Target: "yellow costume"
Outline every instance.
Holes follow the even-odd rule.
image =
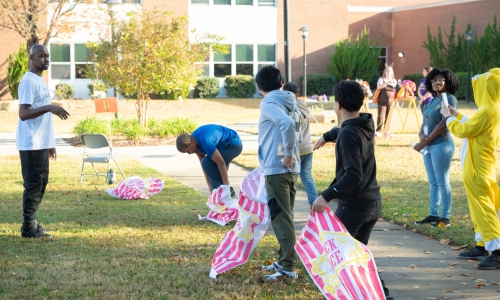
[[[486,73],[474,77],[472,83],[474,98],[478,107],[478,111],[473,116],[462,123],[458,120],[465,118],[459,113],[456,118],[448,118],[447,125],[451,133],[460,138],[467,138],[467,148],[463,168],[463,178],[471,214],[471,218],[476,233],[475,238],[479,246],[483,246],[489,251],[500,249],[500,189],[496,180],[496,161],[494,153],[500,139],[500,68],[495,68]]]

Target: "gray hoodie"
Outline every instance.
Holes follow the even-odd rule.
[[[287,173],[300,173],[300,164],[299,145],[302,139],[300,128],[299,113],[296,103],[295,95],[287,91],[275,90],[270,92],[265,96],[260,105],[261,112],[258,125],[258,141],[259,147],[258,152],[258,156],[260,164],[264,169],[264,175],[273,175]],[[294,157],[294,162],[291,169],[286,169],[281,161],[285,155]]]

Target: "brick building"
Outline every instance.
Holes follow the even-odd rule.
[[[372,37],[379,37],[382,48],[381,67],[385,63],[393,63],[396,77],[401,78],[404,74],[420,72],[429,62],[429,52],[421,46],[426,39],[428,25],[434,35],[439,27],[445,32],[449,30],[453,15],[457,20],[457,33],[463,33],[469,22],[476,34],[481,35],[487,23],[493,21],[493,15],[500,17],[500,0],[307,0],[288,0],[289,6],[290,56],[292,80],[298,82],[303,72],[303,40],[298,29],[305,25],[311,30],[306,41],[307,62],[307,73],[326,73],[329,62],[329,53],[334,51],[334,43],[352,34],[357,35],[366,24]],[[125,4],[119,9],[118,14],[128,10],[145,8],[149,9],[172,10],[178,15],[189,15],[191,30],[196,28],[198,33],[207,32],[219,34],[226,37],[225,42],[230,46],[231,54],[212,56],[204,64],[204,71],[206,75],[219,77],[222,87],[224,75],[247,74],[254,75],[260,66],[266,64],[276,64],[284,73],[284,51],[283,0],[124,0]],[[79,72],[86,63],[83,58],[86,52],[84,43],[98,38],[95,32],[79,32],[70,38],[52,39],[49,45],[51,56],[51,66],[46,78],[52,91],[57,83],[63,82],[72,84],[75,88],[77,98],[88,98],[87,84],[91,81]],[[5,41],[0,48],[0,99],[11,99],[7,84],[6,73],[8,65],[8,55],[16,51],[23,39],[15,33],[4,29],[0,31],[0,40]],[[104,19],[105,6],[102,4],[101,14]],[[404,53],[404,57],[399,57],[398,53]],[[222,88],[220,95],[225,96]],[[81,5],[80,9],[87,9]]]

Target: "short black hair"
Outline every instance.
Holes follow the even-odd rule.
[[[255,80],[259,90],[265,92],[269,92],[275,90],[279,90],[282,86],[281,77],[281,73],[279,69],[272,65],[266,65],[261,68],[256,75]]]
[[[192,141],[191,140],[191,135],[187,134],[182,134],[178,136],[176,140],[176,146],[178,151],[181,152],[186,151],[187,145],[188,147],[188,142]]]
[[[300,88],[297,83],[293,82],[288,82],[283,86],[283,90],[285,91],[289,91],[294,94],[299,94],[300,92]]]
[[[459,90],[460,86],[458,79],[452,71],[448,69],[433,68],[428,74],[426,78],[425,83],[426,90],[432,94],[435,98],[438,94],[433,90],[431,81],[435,79],[439,75],[443,76],[445,83],[445,88],[447,93],[454,94]]]
[[[337,83],[334,87],[332,92],[334,97],[335,97],[335,101],[338,101],[341,107],[346,110],[350,112],[354,112],[359,111],[364,101],[365,95],[362,87],[358,82],[354,81],[343,80]]]

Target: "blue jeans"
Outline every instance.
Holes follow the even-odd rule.
[[[312,171],[313,152],[300,156],[301,162],[300,178],[303,185],[306,191],[308,199],[308,202],[311,206],[318,195],[314,180],[312,176]]]
[[[202,169],[209,178],[212,190],[218,187],[223,184],[222,178],[217,164],[213,161],[211,157],[205,156],[201,162]],[[220,153],[225,162],[227,171],[229,168],[229,166],[232,160],[241,154],[242,150],[242,144],[237,145],[235,146],[228,143],[219,144],[216,148]]]
[[[439,216],[439,207],[442,206],[442,210],[441,217],[449,220],[450,216],[452,203],[452,194],[449,176],[452,158],[455,151],[455,145],[453,139],[448,139],[450,140],[441,143],[428,145],[427,147],[428,153],[423,157],[430,187],[430,216]]]

